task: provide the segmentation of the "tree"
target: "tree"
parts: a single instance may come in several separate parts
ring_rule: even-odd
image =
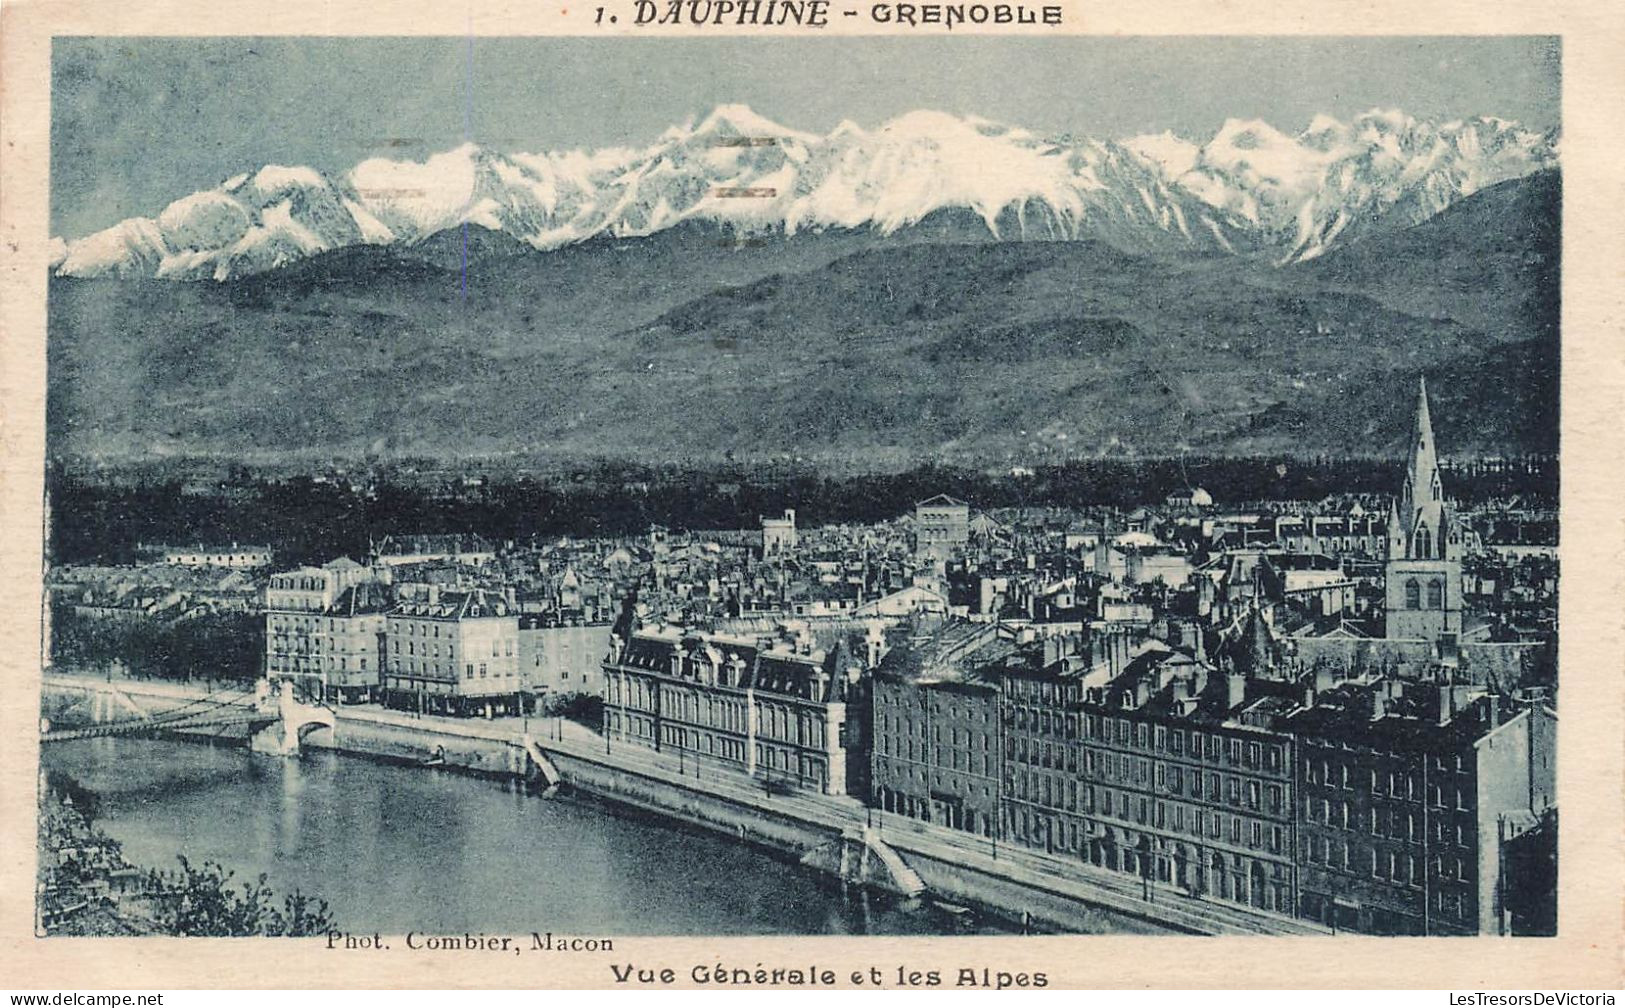
[[[273,905],[274,896],[263,873],[252,883],[242,883],[240,893],[229,888],[235,874],[210,860],[196,867],[180,855],[181,884],[159,903],[158,923],[169,933],[184,936],[238,937],[245,936],[306,936],[330,931],[333,921],[325,901],[308,897],[296,890],[284,899],[280,910]]]

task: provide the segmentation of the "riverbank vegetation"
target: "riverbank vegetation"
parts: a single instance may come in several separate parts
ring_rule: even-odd
[[[251,882],[234,882],[234,873],[213,861],[194,866],[184,855],[178,855],[179,870],[165,871],[139,867],[125,858],[121,844],[94,825],[99,802],[94,794],[67,775],[52,771],[42,779],[39,792],[37,898],[37,931],[42,935],[115,936],[155,935],[227,937],[244,936],[307,936],[325,933],[333,927],[333,919],[326,902],[295,890],[278,901],[263,873]]]
[[[115,672],[141,678],[249,681],[258,678],[263,645],[263,618],[246,613],[221,612],[174,620],[142,619],[124,621],[76,614],[71,604],[53,605],[50,641],[52,664],[99,673]]]

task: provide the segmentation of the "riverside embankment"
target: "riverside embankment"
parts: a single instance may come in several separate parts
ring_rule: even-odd
[[[1234,905],[1191,898],[1178,891],[1089,866],[935,826],[881,814],[851,799],[809,794],[772,795],[738,773],[615,742],[572,722],[551,718],[471,720],[419,716],[367,706],[338,709],[335,727],[314,729],[304,741],[311,748],[507,778],[537,777],[535,762],[524,750],[524,731],[570,787],[594,798],[763,847],[833,874],[897,890],[896,862],[918,879],[932,899],[976,907],[1047,930],[1067,932],[1317,933],[1303,922]],[[208,696],[207,687],[165,682],[105,681],[87,677],[51,674],[43,686],[48,709],[100,694],[101,710],[157,711]]]

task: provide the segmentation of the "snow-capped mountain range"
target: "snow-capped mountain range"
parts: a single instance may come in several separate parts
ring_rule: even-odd
[[[1376,229],[1414,224],[1486,186],[1557,165],[1556,138],[1494,117],[1433,123],[1392,111],[1372,111],[1347,122],[1320,115],[1295,137],[1259,121],[1229,120],[1204,144],[1166,133],[1109,141],[1066,135],[1050,136],[974,118],[917,110],[870,130],[845,121],[823,137],[778,125],[743,106],[729,105],[666,132],[648,147],[524,154],[466,144],[422,161],[370,159],[333,178],[310,168],[269,165],[176,200],[154,218],[133,218],[77,240],[54,239],[53,265],[59,275],[225,280],[264,271],[331,249],[362,244],[409,245],[464,223],[503,232],[543,251],[600,236],[645,236],[691,220],[785,235],[840,228],[892,234],[942,210],[969,211],[999,240],[1100,238],[1130,250],[1260,252],[1281,264],[1309,259]]]

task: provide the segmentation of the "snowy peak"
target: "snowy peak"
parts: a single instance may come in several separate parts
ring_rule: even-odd
[[[846,120],[822,136],[787,127],[740,104],[725,104],[667,130],[647,147],[509,154],[469,143],[417,160],[370,158],[331,178],[307,166],[266,165],[174,201],[152,218],[134,218],[66,244],[52,256],[58,275],[225,280],[267,270],[325,251],[359,244],[410,245],[466,223],[506,233],[542,251],[604,235],[645,236],[691,220],[789,234],[835,228],[896,232],[943,210],[969,211],[999,240],[1101,239],[1134,251],[1268,252],[1281,263],[1311,258],[1374,231],[1417,223],[1477,189],[1557,165],[1556,139],[1490,117],[1435,123],[1392,110],[1371,110],[1345,122],[1322,114],[1295,136],[1259,119],[1229,119],[1204,143],[1166,132],[1113,141],[1040,133],[975,117],[928,110],[908,112],[870,129]]]

